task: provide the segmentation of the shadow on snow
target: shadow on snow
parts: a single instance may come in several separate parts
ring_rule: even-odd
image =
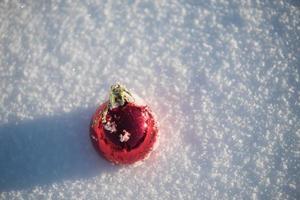
[[[89,128],[90,118],[95,108],[90,109],[84,109],[61,115],[42,118],[16,123],[5,124],[0,126],[0,191],[5,191],[30,188],[39,185],[40,186],[63,180],[72,180],[92,177],[98,175],[103,172],[114,172],[117,168],[101,158],[94,149],[90,141],[89,134]]]

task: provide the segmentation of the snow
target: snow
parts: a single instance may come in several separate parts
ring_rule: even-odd
[[[216,0],[142,1],[129,1],[63,0],[41,1],[1,0],[0,8],[0,199],[209,199],[300,199],[300,65],[299,61],[300,43],[300,4],[297,0],[260,1]],[[110,85],[118,81],[148,102],[158,119],[160,131],[160,144],[156,150],[143,164],[136,166],[114,166],[99,157],[93,148],[88,135],[90,119],[97,106],[106,100]]]

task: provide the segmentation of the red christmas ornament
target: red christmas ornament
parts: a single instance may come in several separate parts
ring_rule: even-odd
[[[130,164],[145,159],[152,150],[157,138],[158,129],[153,114],[148,106],[143,103],[137,96],[133,96],[125,87],[119,84],[112,85],[108,101],[99,106],[92,118],[90,130],[90,134],[93,145],[104,158],[116,164]]]

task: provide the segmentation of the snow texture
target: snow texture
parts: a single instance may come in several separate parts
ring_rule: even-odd
[[[0,0],[0,199],[109,199],[113,200],[182,199],[300,199],[300,2],[296,0],[178,0],[137,1],[61,0]],[[160,146],[141,166],[114,166],[102,159],[93,149],[88,135],[90,119],[96,107],[106,99],[110,85],[118,81],[147,101],[157,116],[160,126]]]

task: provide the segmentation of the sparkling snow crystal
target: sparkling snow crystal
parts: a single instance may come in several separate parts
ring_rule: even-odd
[[[161,199],[165,200],[184,199],[300,199],[300,193],[300,35],[300,3],[295,0],[258,1],[222,0],[156,0],[101,1],[97,0],[55,0],[51,1],[19,0],[0,0],[0,199],[103,199],[120,200]],[[157,116],[160,132],[160,144],[154,153],[140,166],[114,166],[102,159],[92,147],[89,135],[90,119],[96,107],[106,100],[110,85],[118,81],[143,98]]]

